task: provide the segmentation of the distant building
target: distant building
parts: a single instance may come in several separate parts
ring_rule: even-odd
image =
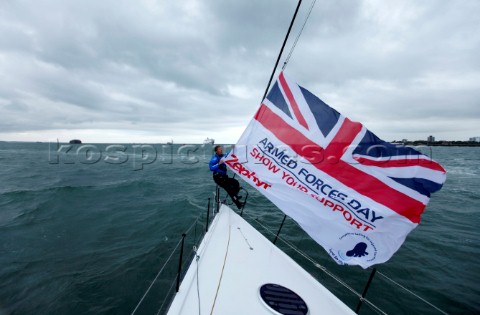
[[[435,142],[435,137],[431,135],[429,137],[428,135],[427,141],[430,142]]]
[[[480,137],[472,137],[468,139],[470,140],[468,141],[476,142],[480,142]]]

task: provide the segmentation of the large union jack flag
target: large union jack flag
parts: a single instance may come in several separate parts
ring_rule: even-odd
[[[287,78],[282,72],[237,144],[236,156],[245,156],[246,160],[238,161],[244,165],[241,169],[230,164],[233,170],[253,184],[250,176],[245,176],[254,172],[257,176],[255,186],[282,210],[296,220],[340,264],[358,264],[364,267],[387,260],[399,247],[407,235],[420,221],[421,215],[429,200],[430,194],[440,189],[446,178],[446,172],[439,164],[415,149],[401,145],[395,145],[381,140],[360,123],[351,121],[326,104],[310,92]],[[269,182],[269,189],[260,189],[258,183]],[[280,146],[288,149],[289,154],[279,150]]]
[[[317,152],[318,157],[311,153],[307,158],[320,170],[334,177],[360,194],[368,197],[388,207],[416,223],[420,222],[420,215],[428,202],[430,194],[440,189],[445,179],[445,170],[437,163],[413,148],[395,145],[382,140],[359,123],[353,122],[340,114],[306,89],[287,80],[282,72],[255,116],[255,119],[272,132],[276,137],[289,146],[298,154],[305,157],[310,152]],[[306,153],[305,147],[310,148]]]

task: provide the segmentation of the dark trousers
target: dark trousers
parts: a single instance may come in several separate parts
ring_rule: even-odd
[[[213,176],[214,181],[216,184],[224,189],[232,199],[236,203],[238,199],[237,196],[240,190],[240,185],[238,181],[236,179],[228,177],[228,175],[219,173],[214,173]]]

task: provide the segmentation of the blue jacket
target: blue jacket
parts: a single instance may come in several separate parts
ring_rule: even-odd
[[[209,163],[210,170],[214,172],[217,172],[223,174],[227,174],[227,168],[225,163],[219,164],[218,164],[221,158],[225,157],[224,156],[223,154],[221,155],[215,154],[211,159]]]

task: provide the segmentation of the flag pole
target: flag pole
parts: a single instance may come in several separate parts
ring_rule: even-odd
[[[297,15],[299,9],[301,5],[302,0],[299,0],[294,14],[292,18],[291,22],[286,35],[284,41],[272,72],[266,89],[263,97],[261,103],[264,100],[268,92],[270,86],[277,67],[279,63],[281,57],[285,46],[289,36],[291,30]]]

